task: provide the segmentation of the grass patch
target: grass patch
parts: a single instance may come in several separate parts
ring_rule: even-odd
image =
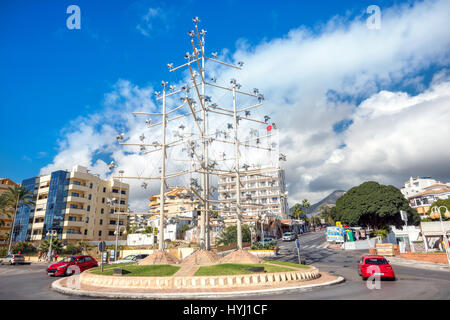
[[[93,269],[92,273],[100,275],[113,275],[113,269],[119,267],[125,270],[131,272],[121,276],[171,276],[177,272],[181,268],[177,266],[167,265],[146,265],[142,266],[129,264],[122,264],[118,266],[108,266],[108,268],[104,268],[103,274],[100,268]]]
[[[264,264],[219,264],[217,265],[200,267],[195,274],[195,276],[205,276],[228,275],[249,274],[253,273],[247,269],[254,267],[264,267],[266,272],[277,272],[292,271],[292,268],[281,267]]]
[[[266,262],[280,265],[296,267],[297,268],[309,268],[310,266],[298,264],[297,263],[281,261],[277,260],[265,259],[263,260],[266,261]]]

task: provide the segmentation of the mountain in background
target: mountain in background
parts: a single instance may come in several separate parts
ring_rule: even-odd
[[[345,194],[345,190],[335,190],[330,194],[320,201],[312,205],[308,208],[308,214],[318,215],[320,212],[320,207],[323,205],[335,205],[335,204],[337,200],[338,199]],[[293,207],[291,207],[289,211],[292,213]]]

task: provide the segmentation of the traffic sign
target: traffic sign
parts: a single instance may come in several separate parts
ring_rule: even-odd
[[[337,229],[338,228],[342,228],[342,225],[340,221],[337,221],[336,224]]]
[[[100,252],[104,252],[106,248],[106,244],[105,241],[102,241],[98,243],[98,249]]]
[[[296,239],[296,245],[297,249],[300,249],[300,244],[299,239]]]
[[[401,219],[406,222],[407,222],[408,218],[407,220],[407,212],[402,210],[400,210]]]

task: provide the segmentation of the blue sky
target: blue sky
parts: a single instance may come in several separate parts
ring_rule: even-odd
[[[192,29],[192,17],[199,16],[202,27],[208,31],[208,48],[215,51],[228,50],[229,56],[240,55],[250,58],[265,50],[264,44],[275,47],[278,42],[290,42],[292,31],[307,30],[309,35],[305,39],[326,42],[327,36],[350,33],[354,24],[365,24],[367,6],[375,4],[381,7],[383,17],[386,8],[392,21],[397,11],[400,19],[408,14],[409,7],[418,7],[417,13],[429,14],[424,1],[367,1],[363,0],[323,1],[77,1],[0,1],[0,116],[2,120],[3,138],[0,142],[0,177],[8,177],[17,182],[38,174],[42,168],[52,163],[57,155],[62,151],[69,134],[93,115],[101,115],[105,108],[105,98],[117,89],[118,83],[123,80],[140,89],[158,87],[161,80],[175,80],[165,67],[168,62],[182,63],[184,52],[191,50],[186,33]],[[437,55],[413,53],[405,58],[412,62],[398,67],[393,55],[382,60],[382,67],[392,65],[392,71],[387,68],[385,74],[369,74],[372,78],[361,84],[364,89],[355,90],[327,84],[326,95],[305,97],[304,104],[311,104],[325,96],[328,102],[336,100],[340,103],[339,116],[326,125],[333,137],[333,143],[336,154],[351,147],[344,135],[348,128],[357,127],[350,104],[358,105],[366,99],[385,90],[402,91],[411,95],[418,95],[429,89],[432,78],[448,69],[448,43],[441,43]],[[81,30],[68,30],[66,26],[66,8],[73,3],[81,8]],[[347,74],[342,73],[342,84],[368,71],[361,67]],[[413,165],[409,171],[402,172],[402,176],[415,172],[419,175],[430,175]],[[305,173],[302,180],[306,185],[315,179],[320,182],[321,175],[310,177]],[[93,151],[95,161],[105,150]],[[311,133],[305,142],[315,138],[315,133]],[[323,161],[328,161],[334,155],[327,154]],[[287,93],[283,99],[294,101]],[[101,127],[101,121],[92,126]],[[368,82],[376,84],[370,87]],[[360,177],[369,177],[368,173]]]

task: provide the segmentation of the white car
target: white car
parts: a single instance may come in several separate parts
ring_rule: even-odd
[[[147,254],[139,254],[135,255],[133,254],[125,257],[124,258],[113,262],[112,264],[116,264],[129,263],[137,262],[142,259],[146,258],[149,255]]]
[[[8,264],[12,265],[21,264],[25,263],[25,259],[23,255],[17,254],[11,254],[4,258],[1,258],[0,260],[0,264]]]
[[[285,233],[284,233],[282,237],[282,241],[293,241],[297,238],[296,237],[295,233],[291,232],[287,232]]]

